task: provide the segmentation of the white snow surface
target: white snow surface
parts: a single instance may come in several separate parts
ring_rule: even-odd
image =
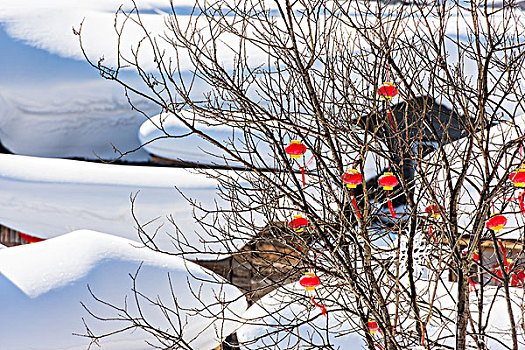
[[[171,113],[163,113],[154,116],[142,124],[139,131],[139,140],[150,154],[173,160],[193,161],[205,164],[214,164],[234,166],[242,166],[242,163],[228,160],[232,157],[222,150],[195,134],[182,137],[176,137],[186,135],[191,131]],[[204,116],[190,110],[182,110],[179,114],[181,118],[193,123],[196,128],[233,150],[232,141],[240,151],[246,150],[243,145],[246,141],[243,132],[240,128],[229,125],[220,124],[212,118]],[[257,152],[261,155],[262,161],[255,157],[251,159],[247,156],[242,156],[247,162],[262,167],[275,167],[275,154],[264,137],[254,132],[254,139],[257,144]],[[363,173],[366,180],[371,179],[388,166],[387,161],[374,153],[368,152],[365,159]],[[358,146],[341,144],[342,158],[344,166],[351,167],[357,155]],[[312,160],[306,169],[316,169],[315,158],[312,158],[312,151],[308,149],[304,155],[305,162]],[[386,146],[383,142],[371,141],[368,146],[380,150],[386,151]],[[353,139],[362,143],[365,136],[362,130],[356,129],[353,135]],[[329,157],[330,152],[328,147],[323,147],[322,153]],[[287,144],[283,143],[282,148],[286,148]],[[279,127],[275,125],[276,133]]]
[[[284,286],[268,294],[248,309],[243,316],[246,320],[244,325],[237,331],[238,337],[244,349],[264,349],[276,347],[282,349],[307,344],[304,340],[298,341],[297,334],[311,341],[308,345],[321,346],[331,345],[334,349],[359,350],[366,348],[363,330],[356,316],[342,311],[335,306],[334,300],[355,309],[355,298],[349,293],[342,292],[340,285],[329,287],[325,286],[326,280],[321,276],[322,285],[315,290],[316,301],[326,305],[328,318],[321,315],[320,309],[311,303],[310,296],[298,282]],[[450,282],[435,282],[419,280],[416,284],[419,298],[427,303],[432,301],[440,313],[434,313],[426,328],[430,339],[439,341],[443,344],[454,347],[455,324],[456,316],[455,308],[458,284]],[[506,302],[502,289],[494,286],[485,286],[483,303],[484,307],[483,324],[487,324],[487,345],[489,349],[503,350],[513,346],[510,334],[510,325]],[[519,343],[525,344],[525,333],[522,325],[523,317],[521,310],[524,300],[524,292],[522,288],[510,288],[510,297],[516,323]],[[477,296],[475,292],[470,293],[470,308],[473,319],[477,321]],[[403,329],[415,329],[415,320],[409,318],[402,321]],[[378,332],[374,337],[377,341],[381,341],[382,335]],[[487,317],[490,304],[493,303],[489,318]],[[344,330],[344,336],[337,333]],[[474,342],[471,338],[467,342]]]
[[[140,145],[136,133],[145,116],[133,111],[125,97],[122,89],[103,80],[78,80],[75,84],[66,82],[42,84],[38,82],[33,86],[0,86],[0,139],[5,147],[17,154],[50,157],[73,157],[113,159],[117,157],[112,145],[123,153],[136,148]],[[144,161],[149,158],[145,151],[140,150],[125,156],[126,160]],[[139,108],[151,110],[149,104],[136,102]]]
[[[78,161],[0,154],[0,223],[17,230],[45,238],[55,237],[77,229],[87,229],[100,231],[137,241],[139,239],[135,222],[132,217],[130,196],[137,194],[135,213],[140,223],[144,224],[152,219],[159,218],[145,229],[150,233],[154,233],[156,227],[164,223],[155,240],[160,248],[178,252],[178,247],[172,246],[168,234],[176,235],[176,231],[166,218],[170,215],[185,235],[187,252],[197,249],[203,252],[215,253],[224,251],[225,247],[219,243],[203,243],[217,240],[207,235],[196,222],[193,216],[193,206],[177,191],[176,187],[188,197],[194,199],[205,208],[215,208],[215,203],[227,208],[229,204],[217,196],[217,181],[204,174],[191,170],[171,168],[116,165],[84,162]],[[244,245],[245,241],[232,239],[232,246]],[[201,212],[196,210],[196,215],[200,217]]]
[[[150,154],[160,156],[164,158],[208,164],[214,164],[234,166],[243,166],[242,162],[233,162],[227,153],[195,133],[190,135],[190,129],[171,113],[162,113],[152,117],[141,125],[138,135],[139,140]],[[190,110],[183,110],[178,113],[180,117],[186,120],[200,131],[232,150],[231,143],[240,150],[245,150],[245,144],[246,140],[241,129],[222,124],[197,114]],[[257,150],[268,167],[274,166],[273,159],[274,155],[266,143],[260,141]],[[254,136],[256,142],[262,138],[261,136]],[[250,158],[246,156],[242,158],[249,162]]]
[[[346,313],[334,310],[327,301],[330,297],[327,291],[319,287],[315,296],[317,300],[326,306],[328,319],[321,315],[320,309],[312,304],[310,296],[298,282],[282,287],[266,295],[255,304],[249,308],[243,316],[245,323],[237,332],[238,337],[243,349],[266,349],[270,348],[285,349],[299,348],[303,346],[331,346],[335,349],[354,350],[363,349],[367,346],[363,337],[358,331],[359,318],[351,317]],[[298,334],[304,339],[309,339],[311,343],[298,339]],[[349,301],[354,299],[346,295],[341,297]],[[305,324],[304,322],[308,319],[313,319]]]
[[[236,287],[222,283],[221,278],[192,263],[176,257],[137,247],[135,242],[103,233],[81,230],[42,242],[0,250],[0,309],[5,317],[0,317],[0,327],[1,349],[19,350],[68,349],[86,349],[89,343],[87,338],[71,335],[75,333],[86,334],[81,317],[96,334],[112,331],[129,324],[119,322],[102,322],[94,319],[81,307],[81,301],[98,316],[107,317],[117,316],[117,312],[96,302],[89,293],[87,284],[98,298],[123,308],[126,295],[129,313],[137,317],[137,309],[134,303],[130,274],[134,275],[142,262],[136,281],[136,289],[155,300],[159,297],[166,305],[173,308],[173,300],[170,296],[169,273],[174,294],[181,308],[180,315],[183,329],[183,339],[196,349],[208,350],[218,345],[220,340],[237,329],[239,316],[246,310],[247,304],[241,293]],[[143,331],[129,331],[101,340],[102,349],[148,349],[145,339],[156,343],[154,339]],[[141,307],[148,320],[165,329],[170,329],[160,310],[141,299]],[[219,299],[230,302],[222,314],[220,306],[214,304]],[[199,315],[194,311],[210,305],[208,310]],[[225,321],[216,319],[212,314],[224,316]]]

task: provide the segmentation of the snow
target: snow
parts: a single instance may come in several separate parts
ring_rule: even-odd
[[[243,163],[230,161],[231,156],[210,142],[195,134],[189,135],[190,131],[176,116],[170,113],[162,113],[151,118],[143,123],[140,128],[138,137],[141,143],[150,154],[160,156],[164,158],[178,160],[195,162],[205,164],[213,164],[235,166],[243,166]],[[227,147],[231,149],[237,147],[240,151],[245,150],[246,137],[241,129],[214,122],[212,118],[207,118],[188,110],[183,110],[177,114],[185,120],[191,123],[200,131],[213,138],[223,145],[234,144]],[[274,166],[273,153],[266,143],[259,141],[257,149],[268,166]],[[264,139],[262,136],[255,134],[256,140]],[[246,161],[250,162],[249,157],[243,157]]]
[[[82,162],[78,161],[0,154],[0,223],[11,228],[46,238],[53,237],[78,229],[87,229],[100,231],[138,241],[136,225],[131,214],[131,205],[130,196],[137,194],[135,213],[139,221],[143,224],[153,219],[158,218],[154,223],[148,226],[148,232],[153,233],[155,227],[165,224],[157,235],[156,241],[163,250],[178,251],[178,247],[172,246],[168,234],[177,235],[168,219],[171,215],[187,240],[186,251],[190,252],[196,249],[202,252],[223,252],[227,249],[220,243],[209,243],[217,240],[207,235],[194,220],[192,207],[177,190],[183,191],[186,196],[195,200],[205,208],[215,208],[216,204],[229,209],[229,204],[217,196],[217,181],[204,174],[191,170],[159,167],[129,166]],[[230,243],[233,247],[245,245],[245,241],[232,239]],[[197,210],[197,217],[203,213]]]
[[[222,283],[220,278],[192,263],[176,257],[137,247],[135,242],[103,233],[81,230],[42,242],[0,250],[0,309],[6,317],[0,317],[0,328],[1,348],[13,350],[22,349],[86,349],[89,341],[72,333],[85,334],[82,316],[90,328],[97,334],[114,330],[124,324],[116,322],[101,322],[94,319],[82,308],[80,301],[98,315],[106,317],[117,316],[116,312],[96,302],[89,294],[87,284],[97,297],[122,307],[126,296],[129,313],[137,317],[137,310],[133,303],[132,282],[128,274],[134,275],[142,262],[137,281],[137,289],[153,299],[160,298],[166,306],[173,307],[168,279],[169,273],[177,302],[184,308],[180,310],[182,324],[185,328],[183,338],[195,349],[211,349],[219,344],[218,340],[233,332],[239,325],[237,321],[248,305],[238,288]],[[145,340],[157,342],[142,331],[129,331],[101,340],[102,349],[148,349]],[[170,328],[159,309],[142,300],[142,310],[149,320],[160,327]],[[220,306],[215,304],[216,298],[231,302],[222,314]],[[211,307],[199,316],[193,309],[202,309],[203,304]],[[218,319],[211,315],[221,315]]]
[[[304,339],[311,339],[313,348],[329,344],[337,349],[354,350],[366,348],[363,331],[359,320],[355,314],[343,311],[336,305],[344,305],[351,310],[356,308],[355,299],[348,291],[344,292],[339,284],[330,286],[330,282],[321,276],[322,285],[316,289],[315,296],[318,302],[322,302],[327,308],[327,318],[323,317],[318,308],[311,303],[309,296],[297,282],[282,287],[266,295],[259,301],[248,309],[243,316],[246,320],[244,325],[237,331],[238,337],[244,349],[267,349],[277,341],[277,348],[292,348],[298,344],[297,333],[303,337],[299,344],[307,344]],[[424,303],[432,303],[440,311],[433,313],[427,327],[429,339],[438,340],[445,345],[453,347],[455,343],[455,298],[457,294],[457,284],[449,282],[420,281],[415,282],[419,298]],[[487,346],[491,349],[503,350],[512,345],[510,334],[510,325],[503,290],[494,286],[486,286],[484,292],[484,308],[483,323],[487,325]],[[522,327],[523,316],[521,311],[524,295],[522,288],[511,288],[512,306],[516,319],[518,338],[521,343],[525,343],[525,333]],[[473,320],[477,321],[477,295],[473,291],[470,296],[470,309]],[[402,329],[415,329],[415,322],[410,318],[402,319]],[[490,303],[494,303],[490,312],[490,319],[487,318]],[[345,330],[344,335],[338,334],[340,328]],[[378,340],[383,337],[379,333],[374,336]],[[422,317],[426,317],[423,310]]]
[[[49,84],[53,86],[44,86],[40,83],[35,87],[0,87],[0,139],[6,148],[17,154],[50,157],[73,157],[115,159],[118,155],[113,150],[112,144],[122,152],[137,148],[139,144],[136,133],[144,117],[132,111],[120,88],[109,87],[107,82],[79,81],[74,89],[67,83]],[[149,158],[145,151],[141,150],[123,158],[127,160],[143,161]],[[151,111],[151,106],[139,102],[138,107]]]
[[[143,123],[139,132],[139,140],[150,154],[173,160],[192,161],[205,164],[214,164],[234,166],[243,166],[240,162],[228,161],[231,156],[197,135],[188,135],[189,131],[177,117],[169,113],[162,113],[151,118]],[[246,151],[244,145],[246,140],[242,129],[228,125],[220,124],[212,118],[204,116],[190,110],[182,110],[178,116],[188,121],[193,121],[196,128],[232,149],[232,140],[241,151]],[[254,132],[254,137],[257,141],[257,152],[262,156],[262,161],[255,160],[255,162],[248,157],[243,157],[247,162],[261,167],[274,166],[275,152],[272,151],[266,137]],[[364,167],[365,180],[369,180],[386,168],[388,164],[386,160],[371,152],[367,152]],[[358,154],[355,150],[357,146],[348,144],[340,144],[343,163],[350,168]],[[352,141],[358,140],[362,143],[365,137],[364,131],[357,128],[351,137]],[[387,151],[385,143],[369,140],[369,146],[379,150]],[[304,155],[305,161],[311,159],[312,153],[308,148]],[[320,152],[329,157],[329,149],[325,144]],[[316,169],[315,158],[306,169]],[[283,143],[282,148],[286,147],[287,143]],[[302,135],[299,139],[307,137]]]
[[[250,307],[244,315],[245,323],[237,332],[238,337],[243,349],[266,349],[270,348],[287,349],[302,346],[320,347],[330,345],[335,349],[354,350],[366,348],[366,343],[358,331],[359,327],[359,322],[358,318],[332,308],[327,299],[331,299],[328,292],[322,288],[318,288],[321,302],[327,307],[327,318],[321,315],[320,309],[314,306],[310,300],[310,296],[305,292],[303,287],[297,282],[282,287],[266,295],[254,305]],[[351,303],[352,298],[344,295],[342,299]],[[303,341],[308,338],[312,343]],[[298,341],[298,334],[303,339]],[[304,323],[308,319],[313,320]],[[340,333],[344,329],[344,334]]]

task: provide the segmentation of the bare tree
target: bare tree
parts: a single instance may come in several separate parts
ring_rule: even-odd
[[[171,3],[172,13],[165,17],[165,31],[151,33],[138,7],[116,12],[115,29],[119,42],[117,59],[111,64],[85,57],[102,76],[124,86],[129,95],[156,103],[162,116],[157,124],[166,139],[196,134],[216,149],[217,163],[234,170],[200,169],[221,182],[219,195],[232,204],[229,209],[197,207],[202,216],[196,218],[209,236],[228,247],[228,257],[218,262],[199,262],[233,281],[240,270],[250,272],[250,284],[238,282],[255,304],[262,296],[275,288],[289,296],[283,308],[310,298],[288,284],[310,270],[321,279],[320,293],[311,298],[312,306],[327,307],[329,321],[322,328],[314,321],[323,315],[316,311],[290,319],[277,318],[281,330],[304,348],[332,347],[326,326],[342,335],[352,331],[361,334],[370,349],[405,349],[409,347],[465,349],[497,346],[516,350],[525,343],[523,324],[520,268],[523,242],[523,195],[513,190],[523,162],[523,119],[516,118],[523,112],[524,27],[514,3],[431,1],[396,3],[377,1],[234,1],[198,2],[190,15],[177,15],[177,8]],[[119,45],[127,27],[140,28],[142,36],[131,50]],[[234,130],[229,139],[215,138],[204,126],[228,125]],[[173,135],[162,122],[172,118],[188,128],[186,135]],[[175,221],[174,241],[183,252],[194,253],[182,237],[194,233],[180,232]],[[496,212],[505,213],[509,223],[503,231],[486,221]],[[145,84],[130,85],[120,71],[132,68]],[[145,245],[155,249],[154,233],[141,226],[139,233]],[[305,337],[295,334],[296,328],[308,324],[317,330]],[[238,251],[230,242],[244,236],[246,246]],[[281,346],[269,331],[265,348]],[[144,57],[151,57],[155,70],[145,70]],[[294,213],[307,219],[307,223],[292,223]],[[500,299],[504,300],[506,317],[499,316]],[[76,30],[82,47],[82,27]],[[261,342],[240,344],[249,348]],[[369,332],[376,324],[380,332]]]

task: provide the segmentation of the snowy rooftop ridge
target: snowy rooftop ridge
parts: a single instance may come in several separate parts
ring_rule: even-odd
[[[179,311],[183,327],[183,338],[195,349],[211,349],[219,345],[221,339],[235,331],[241,324],[237,321],[247,308],[246,300],[236,287],[223,282],[222,278],[192,263],[179,258],[139,247],[133,241],[94,231],[81,230],[42,242],[0,250],[0,309],[11,317],[0,317],[0,337],[2,341],[2,348],[14,350],[30,349],[86,349],[90,339],[71,335],[74,333],[85,334],[82,316],[96,334],[112,331],[121,327],[123,323],[99,322],[90,317],[82,307],[80,301],[96,314],[109,317],[114,311],[95,302],[87,288],[87,284],[97,297],[121,307],[126,297],[129,301],[128,310],[132,315],[137,312],[133,301],[132,282],[129,274],[134,275],[141,265],[136,281],[137,290],[154,299],[159,298],[167,305],[173,304],[168,279],[169,272],[177,302],[185,307]],[[151,336],[140,330],[134,330],[101,341],[102,349],[147,349],[146,340],[156,342]],[[157,307],[143,300],[142,310],[152,323],[165,327],[167,322],[162,313]],[[217,303],[218,299],[225,301],[226,309]],[[197,314],[194,310],[203,309],[203,305],[210,307]],[[221,314],[225,320],[216,317]],[[51,314],[54,322],[49,322]]]

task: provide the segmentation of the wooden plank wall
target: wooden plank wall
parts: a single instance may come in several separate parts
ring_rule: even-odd
[[[10,247],[11,246],[26,244],[26,241],[23,240],[20,235],[19,233],[20,232],[2,225],[0,225],[0,244]]]

